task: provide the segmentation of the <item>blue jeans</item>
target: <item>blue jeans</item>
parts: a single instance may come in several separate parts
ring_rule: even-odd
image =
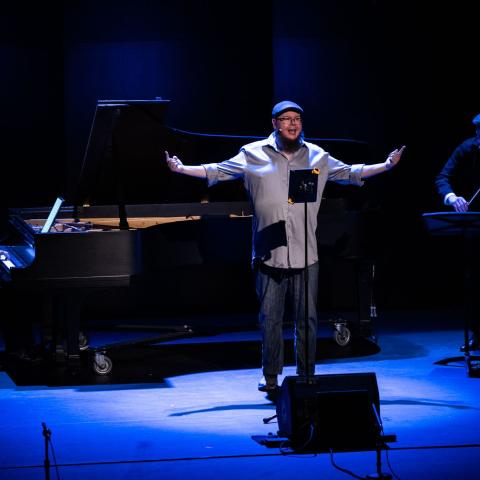
[[[308,318],[309,322],[308,339],[308,373],[305,364],[305,320],[304,269],[279,269],[260,264],[256,266],[256,290],[260,304],[259,319],[262,335],[262,366],[264,375],[278,375],[282,373],[284,361],[283,323],[288,301],[295,328],[294,334],[297,375],[314,374],[315,366],[317,316],[316,304],[318,289],[318,262],[308,267]]]

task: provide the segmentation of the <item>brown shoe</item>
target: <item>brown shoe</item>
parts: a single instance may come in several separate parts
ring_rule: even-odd
[[[278,376],[276,375],[264,375],[260,380],[258,384],[258,390],[264,392],[271,392],[277,389],[278,387]]]

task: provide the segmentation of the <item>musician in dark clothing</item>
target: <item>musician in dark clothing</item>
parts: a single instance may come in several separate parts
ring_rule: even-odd
[[[480,188],[480,114],[473,119],[476,130],[476,136],[468,139],[463,142],[456,148],[443,168],[436,178],[436,187],[445,204],[453,207],[456,212],[465,212],[469,210],[469,202],[478,201],[477,198],[473,199],[477,189]]]
[[[466,212],[473,209],[479,211],[480,209],[480,113],[473,120],[476,130],[476,136],[468,139],[461,143],[454,151],[435,180],[436,187],[445,205],[451,206],[457,212]],[[472,295],[474,299],[471,332],[469,343],[470,349],[478,349],[480,334],[480,301],[476,295]],[[475,266],[474,270],[473,287],[474,291],[480,287],[480,254],[472,260]]]

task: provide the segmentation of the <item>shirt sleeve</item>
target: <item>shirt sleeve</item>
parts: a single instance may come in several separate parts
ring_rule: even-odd
[[[201,164],[205,169],[207,177],[208,186],[212,186],[219,182],[232,180],[243,177],[247,165],[246,156],[243,150],[234,157],[228,160],[219,163]]]
[[[446,194],[444,198],[444,204],[447,205],[452,205],[452,202],[449,200],[456,195],[452,192],[447,194]]]
[[[438,192],[440,196],[444,198],[444,203],[447,199],[447,195],[454,193],[454,189],[452,187],[452,181],[455,176],[460,164],[463,160],[465,156],[463,144],[458,147],[454,151],[440,172],[435,179],[435,185]]]
[[[350,165],[343,162],[329,155],[328,160],[328,180],[343,184],[349,184],[361,186],[365,183],[361,178],[362,171],[365,164],[356,164]]]

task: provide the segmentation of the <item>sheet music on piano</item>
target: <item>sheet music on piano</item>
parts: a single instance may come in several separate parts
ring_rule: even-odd
[[[47,218],[44,225],[43,226],[40,231],[42,233],[49,233],[56,219],[61,207],[63,204],[65,200],[61,197],[57,197]]]

